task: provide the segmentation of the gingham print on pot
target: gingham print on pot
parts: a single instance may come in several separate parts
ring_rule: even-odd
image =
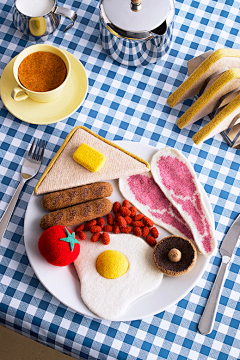
[[[124,65],[129,66],[145,66],[151,63],[155,63],[159,59],[165,55],[168,51],[171,43],[173,23],[171,23],[167,30],[166,34],[160,39],[152,35],[151,39],[146,42],[142,40],[127,40],[121,37],[117,37],[108,30],[100,17],[100,37],[102,42],[102,46],[106,53],[116,61]]]

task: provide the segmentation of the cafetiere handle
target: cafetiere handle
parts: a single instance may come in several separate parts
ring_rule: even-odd
[[[75,20],[76,20],[77,16],[76,12],[70,9],[65,8],[60,6],[56,6],[54,13],[57,15],[63,16],[68,18],[73,22],[66,26],[66,27],[63,32],[65,32],[71,28],[74,24]]]

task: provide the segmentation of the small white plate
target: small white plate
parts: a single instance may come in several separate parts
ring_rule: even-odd
[[[82,314],[90,317],[99,318],[89,310],[82,301],[80,294],[80,283],[73,265],[61,268],[50,265],[40,254],[38,250],[38,240],[42,232],[39,224],[41,217],[47,213],[41,206],[41,196],[32,195],[28,205],[25,217],[24,230],[24,239],[27,253],[30,262],[37,276],[41,282],[49,292],[65,305]],[[124,314],[114,321],[130,321],[140,319],[160,313],[175,304],[187,295],[197,283],[203,274],[210,260],[210,256],[206,257],[202,255],[198,255],[196,264],[190,272],[180,277],[174,277],[164,276],[162,283],[155,291],[141,297],[132,303]],[[133,153],[149,162],[157,149],[153,147],[134,142],[120,141],[116,141],[116,144]],[[113,202],[118,201],[122,202],[123,199],[118,188],[118,180],[109,181],[113,186],[113,193],[109,199]],[[214,218],[212,208],[206,193],[201,184],[200,185],[203,201],[210,215],[212,222],[214,222]],[[159,239],[169,235],[170,234],[159,226]]]
[[[4,69],[1,77],[0,88],[1,98],[3,103],[10,113],[19,119],[32,124],[42,124],[44,125],[58,122],[72,115],[82,104],[86,96],[88,89],[88,80],[86,72],[80,61],[73,55],[67,51],[63,50],[70,60],[71,66],[71,74],[63,90],[63,91],[57,99],[51,102],[45,103],[36,102],[29,98],[23,101],[15,101],[11,95],[13,88],[18,85],[15,80],[13,74],[13,66],[15,58],[8,63]]]

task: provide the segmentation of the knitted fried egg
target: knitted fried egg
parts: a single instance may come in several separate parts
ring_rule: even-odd
[[[86,306],[94,313],[101,318],[109,320],[113,320],[123,313],[131,302],[143,295],[154,290],[160,285],[163,275],[155,266],[153,260],[153,249],[142,239],[129,234],[119,234],[117,235],[110,235],[111,240],[109,245],[105,245],[100,241],[94,243],[90,241],[82,241],[80,254],[74,263],[81,285],[81,297]]]

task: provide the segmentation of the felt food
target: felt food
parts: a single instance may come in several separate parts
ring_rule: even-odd
[[[79,148],[74,152],[73,157],[73,159],[78,163],[90,171],[95,172],[99,171],[102,168],[106,161],[106,157],[100,152],[99,151],[84,143],[79,146]]]
[[[148,217],[156,224],[162,227],[173,234],[185,237],[193,241],[193,236],[189,227],[178,211],[167,198],[150,173],[151,172],[133,175],[119,179],[119,188],[124,198],[128,199],[140,212]]]
[[[63,226],[53,226],[44,231],[40,237],[38,243],[38,247],[41,254],[50,264],[57,266],[65,266],[70,264],[75,261],[78,256],[80,252],[80,247],[79,242],[76,238],[74,232]]]
[[[178,151],[172,148],[163,148],[154,154],[151,163],[152,173],[155,181],[169,200],[181,214],[191,229],[194,239],[198,251],[206,255],[212,254],[216,247],[216,243],[214,229],[212,225],[207,211],[202,201],[198,183],[194,169],[187,159]]]
[[[124,256],[121,252],[114,250],[106,250],[99,255],[96,262],[96,267],[99,274],[105,278],[110,279],[115,279],[122,276],[128,271],[129,265],[128,261],[125,255]]]
[[[154,263],[159,270],[165,274],[171,276],[179,276],[185,274],[191,270],[195,264],[197,257],[197,253],[195,248],[193,244],[188,240],[180,237],[174,236],[168,236],[157,243],[154,249],[153,253],[153,257]]]
[[[213,53],[205,60],[197,68],[179,87],[176,91],[171,94],[167,100],[168,106],[173,107],[179,103],[193,96],[198,94],[205,81],[209,76],[223,68],[229,68],[227,69],[236,68],[240,68],[240,50],[234,49],[219,49]]]
[[[116,235],[110,235],[111,239],[110,243],[107,247],[100,242],[83,241],[81,244],[81,253],[74,263],[77,272],[81,283],[81,297],[83,301],[90,310],[98,316],[105,319],[113,320],[120,316],[126,309],[128,305],[141,296],[155,289],[160,285],[163,275],[154,265],[152,257],[152,248],[142,239],[129,234],[120,234]]]
[[[112,192],[113,192],[113,188],[111,184],[107,182],[98,182],[100,183],[95,183],[83,186],[65,190],[55,192],[46,194],[42,197],[42,205],[45,210],[50,211],[58,210],[67,207],[71,206],[85,202],[105,197],[111,196]]]
[[[37,184],[34,191],[36,195],[43,194],[50,192],[62,190],[106,180],[116,179],[120,177],[145,172],[150,169],[150,165],[144,160],[128,152],[109,141],[102,138],[85,127],[79,126],[73,129],[69,134],[61,147],[50,163]],[[106,158],[106,161],[103,167],[97,172],[92,172],[81,166],[73,159],[73,154],[79,147],[79,146],[84,143],[103,154]]]
[[[240,71],[240,50],[234,49],[220,49],[214,52],[210,50],[188,61],[188,70],[189,76],[168,99],[167,103],[172,107],[188,98],[192,96],[198,95],[198,98],[186,112],[178,119],[177,124],[181,129],[186,126],[193,123],[204,116],[211,114],[211,120],[193,136],[193,141],[197,145],[211,137],[227,129],[232,127],[237,123],[239,116],[239,99]],[[232,134],[234,140],[237,135],[237,128],[235,127]]]
[[[108,214],[112,210],[112,205],[111,201],[105,198],[90,201],[51,212],[43,216],[40,222],[40,227],[44,230],[55,225],[71,226],[100,217]]]
[[[207,140],[208,138],[213,136],[225,130],[230,127],[233,120],[237,118],[240,113],[240,94],[238,94],[230,103],[223,107],[221,111],[220,111],[215,115],[213,119],[200,129],[192,138],[195,144],[199,144],[203,141]]]
[[[182,116],[178,119],[177,124],[181,129],[187,125],[191,124],[211,113],[214,109],[217,104],[219,99],[226,94],[240,86],[240,69],[231,69],[226,71],[202,94]]]

